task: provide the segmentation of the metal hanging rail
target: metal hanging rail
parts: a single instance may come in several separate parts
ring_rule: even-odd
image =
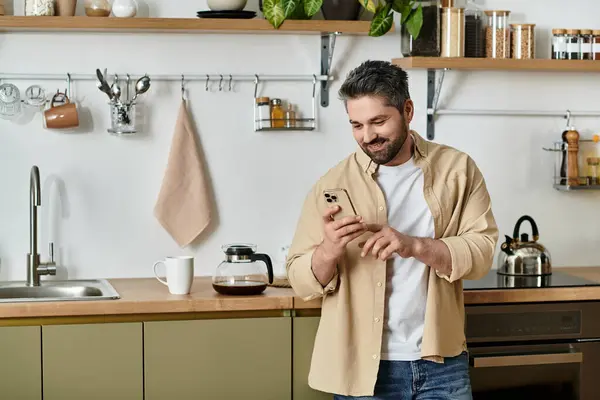
[[[428,109],[427,114],[430,115],[471,115],[494,116],[520,116],[543,117],[560,117],[564,118],[573,117],[600,117],[600,111],[576,111],[564,110],[566,111],[552,110],[547,111],[541,110],[488,110],[482,109],[478,110],[472,109],[440,109],[436,110],[432,109]]]
[[[320,99],[322,107],[328,107],[329,103],[329,95],[330,83],[334,78],[331,73],[336,40],[336,38],[343,33],[336,31],[335,32],[321,33],[320,50],[320,71],[319,75],[258,75],[259,81],[279,81],[286,82],[313,81],[315,80],[320,83]],[[204,81],[208,91],[208,86],[211,81],[219,81],[219,91],[221,91],[224,83],[231,87],[233,81],[240,82],[255,82],[257,74],[245,75],[219,74],[175,74],[171,75],[157,74],[147,74],[152,79],[158,81],[182,81],[182,76],[184,81]],[[0,73],[0,80],[65,80],[69,82],[76,80],[96,80],[96,74],[78,74],[74,73],[58,74],[39,74],[17,73]],[[111,76],[127,76],[127,73],[116,73]],[[130,76],[141,76],[146,74],[130,74]]]
[[[427,133],[427,138],[432,141],[435,137],[435,127],[436,117],[441,115],[486,116],[510,116],[533,117],[561,117],[567,119],[571,117],[600,117],[600,111],[573,111],[567,110],[563,111],[553,110],[518,110],[466,109],[438,109],[438,104],[440,97],[444,80],[446,69],[427,69],[427,125],[426,129]],[[441,73],[437,75],[438,70]]]
[[[147,74],[152,80],[161,81],[174,81],[181,82],[182,76],[186,82],[193,81],[220,81],[227,82],[230,80],[239,82],[243,81],[254,82],[257,75],[221,74],[187,74]],[[81,74],[75,73],[53,74],[19,73],[0,73],[0,80],[61,80],[66,81],[70,78],[71,81],[80,80],[97,80],[96,74]],[[310,75],[258,75],[261,82],[268,81],[279,81],[284,82],[301,81],[305,81],[309,82],[315,80],[322,82],[333,80],[333,77],[328,75]],[[116,75],[123,77],[128,75],[133,76],[142,76],[146,73],[137,74],[131,73],[121,73],[117,72]],[[114,77],[114,73],[109,75]]]

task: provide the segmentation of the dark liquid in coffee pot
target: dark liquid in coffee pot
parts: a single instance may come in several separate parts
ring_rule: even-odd
[[[251,281],[241,280],[239,281],[227,282],[223,282],[213,283],[214,290],[221,294],[228,295],[256,295],[260,294],[267,288],[267,284],[261,281]]]

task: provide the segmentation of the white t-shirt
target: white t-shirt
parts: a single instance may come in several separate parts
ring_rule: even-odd
[[[381,359],[392,360],[410,361],[419,359],[422,342],[429,273],[429,267],[414,258],[404,259],[396,254],[387,263],[386,301]],[[393,167],[379,166],[376,178],[385,196],[388,209],[388,218],[389,226],[401,233],[416,237],[434,238],[434,225],[432,215],[425,200],[423,191],[424,181],[422,170],[411,159],[402,165]]]

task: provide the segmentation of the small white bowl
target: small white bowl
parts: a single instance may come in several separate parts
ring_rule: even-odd
[[[235,10],[236,11],[243,10],[247,3],[247,0],[207,0],[208,8],[212,11],[231,11]]]

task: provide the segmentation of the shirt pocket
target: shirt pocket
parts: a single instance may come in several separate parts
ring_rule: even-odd
[[[467,178],[464,176],[456,176],[447,180],[440,186],[440,190],[434,193],[436,196],[440,205],[443,229],[444,233],[449,227],[454,227],[451,231],[456,231],[458,229],[458,225],[462,211],[465,196],[464,195],[467,185]],[[455,234],[455,232],[450,232],[451,234]]]

